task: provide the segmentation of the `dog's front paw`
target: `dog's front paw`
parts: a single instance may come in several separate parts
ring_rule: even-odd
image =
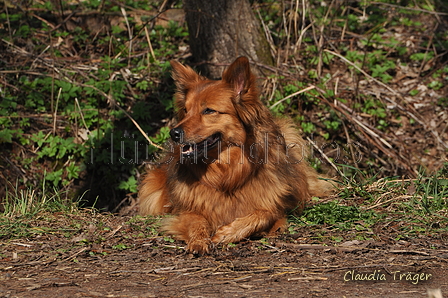
[[[190,253],[199,255],[208,254],[212,248],[213,244],[210,239],[211,238],[203,238],[201,239],[191,239],[187,244],[186,251]]]
[[[231,224],[220,227],[212,238],[211,241],[214,243],[225,243],[236,242],[240,240],[241,240],[238,236],[232,224]]]

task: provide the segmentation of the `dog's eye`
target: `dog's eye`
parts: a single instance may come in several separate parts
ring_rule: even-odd
[[[204,109],[206,110],[203,110],[202,114],[206,115],[215,113],[216,111],[212,109],[208,108]]]

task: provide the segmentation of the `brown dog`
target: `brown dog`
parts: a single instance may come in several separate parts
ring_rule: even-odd
[[[323,196],[328,194],[333,186],[329,183],[319,179],[317,174],[304,160],[306,146],[289,119],[275,119],[260,100],[254,76],[251,72],[247,57],[240,57],[224,72],[222,80],[216,81],[206,79],[191,69],[175,61],[171,62],[177,89],[175,102],[178,113],[178,124],[169,132],[175,144],[172,151],[158,167],[150,171],[142,183],[139,193],[140,214],[153,215],[171,213],[176,215],[165,222],[164,228],[167,232],[187,242],[187,251],[200,254],[208,252],[212,244],[235,242],[247,237],[276,231],[286,225],[286,213],[292,210],[302,210],[306,201],[312,196]]]

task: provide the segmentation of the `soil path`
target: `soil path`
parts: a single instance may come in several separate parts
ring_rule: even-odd
[[[427,289],[440,289],[444,293],[448,293],[448,247],[439,246],[436,250],[430,243],[433,239],[421,239],[391,243],[368,241],[348,241],[337,246],[328,246],[324,244],[299,244],[290,234],[267,240],[249,240],[230,247],[219,247],[210,255],[198,257],[184,253],[182,242],[175,242],[162,236],[148,237],[134,236],[131,226],[123,223],[119,217],[115,217],[109,224],[118,228],[106,230],[101,237],[98,227],[87,227],[84,234],[63,237],[55,232],[24,239],[18,239],[0,242],[0,297],[245,297],[428,297]]]

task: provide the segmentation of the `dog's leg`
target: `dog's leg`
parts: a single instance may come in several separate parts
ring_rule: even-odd
[[[220,227],[212,238],[212,243],[224,243],[237,242],[245,238],[257,233],[262,232],[267,232],[275,227],[276,230],[280,228],[279,224],[287,222],[282,217],[272,213],[272,211],[262,210],[256,210],[256,211],[244,217],[238,218],[231,223],[227,225]]]
[[[187,245],[186,250],[189,252],[196,254],[200,254],[209,253],[212,244],[210,236],[211,234],[211,229],[210,225],[206,219],[202,216],[197,214],[191,213],[183,213],[176,217],[169,220],[168,224],[165,226],[165,230],[170,234],[174,235],[183,240],[186,241]]]

